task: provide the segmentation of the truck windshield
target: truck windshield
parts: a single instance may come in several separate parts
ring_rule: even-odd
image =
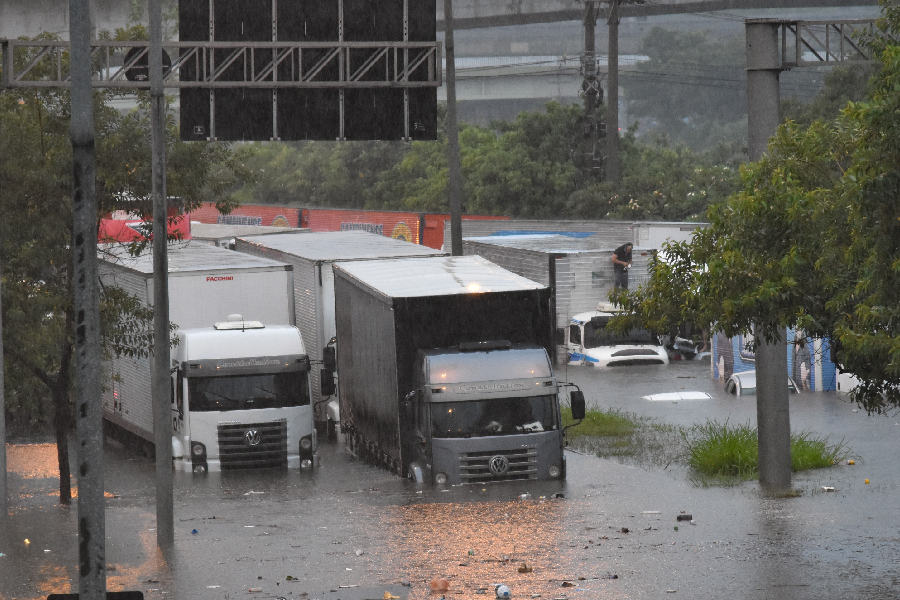
[[[555,409],[556,397],[551,395],[542,396],[503,398],[469,401],[431,403],[432,421],[432,436],[436,438],[460,438],[509,435],[531,433],[558,429],[558,422]]]
[[[612,317],[604,316],[590,318],[589,322],[584,323],[584,348],[591,348],[616,345],[659,345],[657,337],[647,330],[642,328],[634,328],[622,336],[604,328]]]
[[[279,408],[309,405],[310,401],[307,373],[302,371],[271,374],[254,374],[218,377],[188,378],[190,410],[199,412],[216,411],[229,411],[268,408]]]

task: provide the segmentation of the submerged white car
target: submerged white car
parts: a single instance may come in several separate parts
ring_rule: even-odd
[[[733,374],[726,382],[725,387],[726,392],[736,395],[751,395],[756,394],[756,375],[755,371],[747,371]],[[789,393],[799,393],[799,390],[792,378],[788,377],[788,389]]]
[[[578,314],[572,317],[565,333],[565,342],[567,349],[569,365],[579,365],[603,367],[656,364],[669,364],[668,353],[656,335],[642,328],[635,328],[623,335],[616,334],[606,328],[607,323],[620,311],[610,304],[600,303],[597,310]]]

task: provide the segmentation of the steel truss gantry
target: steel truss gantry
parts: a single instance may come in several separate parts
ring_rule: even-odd
[[[406,42],[245,42],[200,41],[164,43],[165,61],[163,84],[165,88],[198,88],[211,89],[244,88],[269,89],[313,88],[407,88],[438,87],[442,84],[441,43],[436,41]],[[69,41],[1,39],[0,43],[2,72],[0,88],[51,88],[70,87]],[[130,80],[125,74],[146,69],[150,41],[101,41],[91,42],[95,88],[150,89],[149,78]]]

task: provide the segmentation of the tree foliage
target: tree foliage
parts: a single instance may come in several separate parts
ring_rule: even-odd
[[[871,413],[900,405],[900,205],[896,202],[900,194],[900,48],[894,35],[900,30],[900,10],[893,0],[883,2],[878,34],[867,42],[876,52],[881,67],[871,81],[867,100],[848,104],[837,119],[813,122],[807,129],[789,121],[778,130],[762,160],[742,168],[742,189],[726,202],[711,207],[706,215],[711,226],[697,233],[691,244],[668,244],[665,259],[654,266],[648,284],[616,298],[639,319],[660,330],[682,322],[709,323],[727,335],[754,331],[770,340],[778,339],[787,327],[795,326],[833,341],[839,365],[862,380],[853,396]]]
[[[671,147],[661,143],[640,143],[631,129],[622,142],[623,182],[619,185],[607,185],[584,173],[577,162],[583,149],[583,109],[550,101],[543,112],[523,112],[514,121],[496,121],[489,127],[462,125],[460,139],[465,212],[525,218],[554,218],[698,220],[710,202],[720,201],[737,188],[737,161],[730,149],[722,145],[709,152],[697,153],[683,146]],[[248,184],[235,195],[241,202],[431,212],[447,212],[446,190],[448,179],[445,135],[440,127],[438,141],[417,141],[407,144],[376,142],[259,143],[246,146],[254,152],[247,164],[259,178],[257,183]]]
[[[874,73],[874,66],[865,66],[858,65],[846,67],[835,67],[825,75],[823,88],[810,103],[805,103],[794,97],[782,100],[782,117],[784,121],[791,121],[806,127],[816,120],[830,121],[836,119],[849,102],[857,102],[865,99],[867,91],[867,83]]]

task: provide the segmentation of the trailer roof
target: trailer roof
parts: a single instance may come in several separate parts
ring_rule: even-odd
[[[270,226],[246,225],[216,224],[192,222],[190,231],[192,239],[215,239],[230,238],[254,235],[262,235],[296,233],[307,233],[311,231],[306,228],[294,228]]]
[[[362,231],[341,231],[337,232],[319,232],[300,235],[241,236],[239,239],[247,243],[261,246],[313,261],[365,260],[381,258],[395,257],[446,255],[446,253],[424,246],[380,235]]]
[[[419,297],[490,292],[501,292],[542,289],[547,287],[509,271],[479,256],[437,256],[435,257],[374,260],[363,263],[350,262],[334,264],[335,273],[341,272],[363,285],[385,296],[396,298]]]
[[[289,269],[290,266],[280,262],[237,252],[202,242],[183,241],[169,244],[167,253],[169,273],[217,270],[229,270],[238,268]],[[153,273],[153,260],[152,245],[148,247],[143,253],[136,257],[131,256],[123,244],[100,244],[99,255],[101,261],[137,272],[149,275]]]
[[[538,252],[559,253],[611,252],[621,244],[612,244],[609,239],[603,239],[597,234],[586,236],[579,234],[568,235],[555,233],[551,234],[534,234],[496,235],[464,238],[464,242],[469,242],[529,250]]]

